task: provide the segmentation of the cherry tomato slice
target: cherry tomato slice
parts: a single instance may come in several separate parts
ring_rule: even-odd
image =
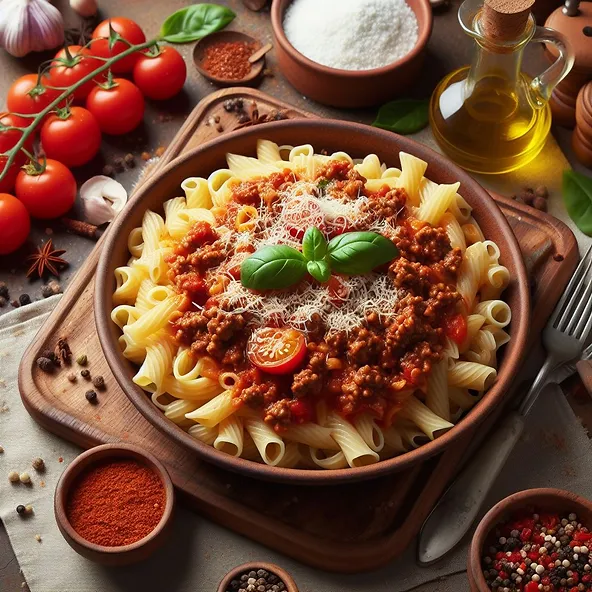
[[[265,327],[254,331],[247,345],[247,355],[252,364],[264,371],[271,374],[286,374],[294,372],[303,362],[306,354],[306,340],[302,333],[294,329],[286,327],[281,328]]]
[[[467,336],[467,322],[466,317],[461,313],[460,313],[446,317],[444,321],[444,333],[456,343],[460,345],[463,344]]]

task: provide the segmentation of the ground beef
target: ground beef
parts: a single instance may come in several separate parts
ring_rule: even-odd
[[[266,407],[264,414],[264,421],[275,426],[288,426],[292,421],[291,404],[290,406],[291,400],[288,398],[284,398],[276,401]]]
[[[240,182],[233,190],[233,200],[241,204],[259,206],[262,202],[267,204],[268,206],[278,199],[279,193],[289,180],[293,180],[293,174],[291,170],[286,170],[280,173],[273,173],[267,177]]]
[[[291,389],[294,397],[299,398],[309,395],[316,395],[320,394],[323,388],[327,372],[326,365],[326,354],[319,351],[314,351],[310,356],[308,361],[305,367],[294,375]]]
[[[348,338],[347,334],[343,331],[338,331],[340,332],[332,333],[327,337],[326,342],[329,348],[328,353],[328,358],[339,358],[343,357],[347,347],[348,342]]]
[[[350,362],[356,365],[361,365],[366,364],[377,357],[383,345],[383,341],[380,335],[368,328],[364,327],[359,327],[353,330],[348,341],[347,350],[347,357]]]
[[[387,191],[384,195],[380,192],[370,197],[367,203],[362,206],[361,212],[370,215],[372,221],[383,219],[397,219],[405,210],[406,202],[408,198],[408,194],[404,188],[397,188]]]
[[[414,293],[418,295],[425,291],[432,275],[432,271],[429,267],[402,257],[399,257],[392,262],[389,267],[389,273],[393,279],[394,286]]]
[[[404,225],[400,227],[396,237],[393,238],[393,241],[400,251],[400,256],[410,261],[430,265],[440,261],[451,249],[450,242],[444,229],[437,227],[431,227],[420,222],[417,229],[413,228],[409,225]]]
[[[342,383],[342,393],[339,398],[340,406],[343,411],[346,415],[351,415],[359,411],[361,406],[366,404],[367,400],[382,393],[387,385],[387,380],[382,370],[377,366],[364,365],[354,372],[348,373]]]
[[[190,346],[192,351],[196,356],[201,357],[208,355],[215,359],[223,364],[236,364],[241,362],[244,357],[245,336],[244,329],[246,322],[243,315],[226,312],[215,306],[203,310],[187,312],[173,324],[174,335],[179,342]]]
[[[276,402],[279,393],[278,391],[278,387],[273,381],[264,381],[262,382],[256,383],[237,391],[235,396],[236,400],[242,402],[250,407],[256,408],[260,408],[269,406]]]

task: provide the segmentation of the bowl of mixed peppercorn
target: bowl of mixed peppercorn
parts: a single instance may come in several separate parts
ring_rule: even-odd
[[[490,510],[478,525],[470,547],[468,561],[468,574],[472,592],[592,592],[592,502],[569,492],[556,489],[531,489],[514,494],[501,501]]]
[[[298,588],[292,577],[283,569],[275,564],[260,562],[253,562],[240,565],[231,570],[221,581],[218,588],[218,592],[298,592]]]

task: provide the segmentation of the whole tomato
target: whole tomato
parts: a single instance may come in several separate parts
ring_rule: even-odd
[[[26,208],[20,201],[10,194],[4,193],[0,193],[0,255],[11,253],[20,247],[26,240],[30,230],[30,218]]]
[[[13,83],[9,89],[7,97],[7,107],[9,111],[20,114],[35,115],[44,109],[61,94],[62,91],[58,91],[47,88],[43,85],[52,85],[47,75],[43,75],[40,84],[38,84],[38,74],[28,74],[19,78]]]
[[[41,128],[40,138],[43,149],[48,158],[56,160],[69,167],[74,167],[86,164],[98,153],[101,143],[101,131],[95,116],[85,108],[74,106],[68,109],[59,110],[56,114],[50,115]]]
[[[99,57],[108,58],[118,55],[129,48],[123,41],[117,41],[111,50],[109,47],[109,39],[110,30],[109,25],[125,40],[134,45],[144,43],[146,40],[144,33],[137,23],[127,18],[121,17],[114,18],[105,20],[98,25],[92,33],[92,40],[90,48],[92,54]],[[131,72],[139,56],[139,53],[133,53],[112,65],[111,70],[116,73],[124,73]]]
[[[115,78],[106,84],[95,87],[88,96],[86,104],[87,108],[95,117],[102,131],[107,134],[116,135],[126,134],[138,126],[142,120],[145,106],[144,98],[137,86],[125,79]]]
[[[67,167],[55,160],[47,159],[45,166],[39,165],[29,165],[18,174],[16,181],[15,190],[17,198],[24,204],[30,215],[37,218],[50,219],[62,216],[73,206],[77,190],[75,178]]]
[[[60,87],[69,87],[91,73],[102,65],[101,61],[93,57],[89,49],[76,45],[72,45],[59,51],[52,62],[49,74],[49,78],[51,86]],[[95,85],[93,80],[90,80],[75,91],[73,94],[74,99],[79,100],[84,100]]]
[[[163,100],[173,97],[182,89],[186,79],[187,68],[184,59],[177,50],[169,46],[165,46],[141,55],[133,68],[133,80],[143,94],[150,99]]]
[[[21,137],[23,132],[16,130],[6,128],[17,127],[27,127],[27,121],[19,117],[12,114],[0,114],[0,154],[14,147]],[[12,190],[17,176],[21,166],[25,163],[26,157],[24,153],[20,152],[16,156],[6,175],[0,182],[0,192],[8,192]],[[0,175],[4,170],[8,157],[4,156],[0,156]],[[32,139],[28,139],[24,147],[31,152],[32,148]]]

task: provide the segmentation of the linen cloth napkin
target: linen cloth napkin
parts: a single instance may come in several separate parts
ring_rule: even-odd
[[[147,562],[124,568],[108,568],[90,562],[75,553],[60,535],[53,514],[53,494],[59,475],[80,450],[46,431],[34,422],[22,405],[17,386],[18,363],[26,347],[58,301],[59,295],[10,312],[0,319],[0,444],[5,449],[0,455],[0,515],[5,525],[24,576],[32,592],[214,592],[219,581],[228,570],[244,561],[261,560],[275,562],[291,572],[302,592],[400,592],[414,590],[421,592],[456,592],[468,590],[465,570],[467,541],[443,561],[426,569],[415,565],[415,550],[412,545],[404,555],[387,567],[373,573],[350,576],[326,573],[306,566],[242,537],[182,508],[176,514],[174,531],[168,543]],[[546,388],[532,412],[524,435],[514,451],[485,504],[485,509],[512,492],[531,487],[558,486],[592,498],[591,443],[557,386]],[[31,476],[33,485],[11,484],[6,477],[10,470],[27,471]],[[33,505],[34,515],[23,518],[14,511],[18,504]],[[47,471],[38,474],[30,465],[34,457],[44,458]]]

